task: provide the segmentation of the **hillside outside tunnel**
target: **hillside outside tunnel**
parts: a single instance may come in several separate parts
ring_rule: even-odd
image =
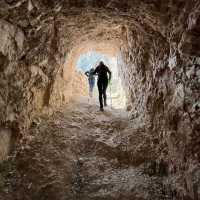
[[[193,0],[189,2],[182,0],[173,1],[169,0],[148,1],[144,0],[124,1],[81,1],[59,0],[53,1],[23,0],[9,1],[2,0],[0,11],[0,109],[1,134],[0,147],[1,156],[0,197],[10,199],[17,195],[17,199],[110,199],[188,199],[199,200],[200,172],[199,163],[200,157],[199,140],[200,118],[199,120],[200,69],[199,22],[200,2]],[[123,111],[118,109],[108,110],[104,113],[97,113],[98,108],[96,104],[90,105],[80,97],[88,95],[87,79],[83,74],[81,59],[90,59],[94,55],[100,59],[106,59],[111,70],[119,77],[113,80],[118,98],[115,103],[114,108],[123,107]],[[128,118],[125,110],[125,106],[129,113]],[[41,169],[36,174],[35,169]],[[12,152],[8,153],[11,145]],[[12,168],[13,175],[9,175]]]

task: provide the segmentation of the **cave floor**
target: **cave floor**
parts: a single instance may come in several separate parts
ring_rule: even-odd
[[[151,160],[150,151],[147,144],[145,146],[146,137],[142,131],[136,131],[130,126],[126,112],[122,110],[115,110],[108,107],[104,112],[100,112],[97,104],[90,104],[83,98],[80,102],[75,102],[70,106],[54,113],[50,118],[42,118],[30,129],[27,137],[22,143],[23,148],[20,148],[10,162],[12,166],[7,168],[9,171],[5,179],[6,184],[1,188],[0,199],[25,200],[68,200],[66,199],[77,200],[124,200],[143,200],[141,199],[154,200],[169,199],[163,192],[162,178],[160,176],[149,174],[152,169],[148,168],[146,160]]]

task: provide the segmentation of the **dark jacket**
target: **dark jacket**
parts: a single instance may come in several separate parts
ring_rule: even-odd
[[[98,76],[98,80],[109,80],[107,79],[111,80],[111,72],[107,66],[103,64],[99,64],[93,73],[93,74],[97,74]],[[109,77],[108,79],[108,75],[109,73]]]

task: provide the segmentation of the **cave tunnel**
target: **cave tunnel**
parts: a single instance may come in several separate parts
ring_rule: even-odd
[[[66,199],[75,200],[105,199],[112,200],[122,199],[127,200],[135,199],[148,200],[200,200],[200,150],[199,146],[200,118],[200,12],[200,0],[100,0],[0,0],[0,135],[0,199],[13,200],[62,200]],[[107,90],[109,105],[104,112],[99,112],[98,97],[98,92],[95,88],[95,98],[92,104],[87,101],[88,95],[88,83],[84,72],[92,67],[96,67],[99,61],[104,61],[113,73],[113,80]]]

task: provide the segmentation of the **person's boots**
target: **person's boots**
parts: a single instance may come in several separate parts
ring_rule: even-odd
[[[104,111],[103,107],[100,107],[100,111],[104,112],[102,111]]]

